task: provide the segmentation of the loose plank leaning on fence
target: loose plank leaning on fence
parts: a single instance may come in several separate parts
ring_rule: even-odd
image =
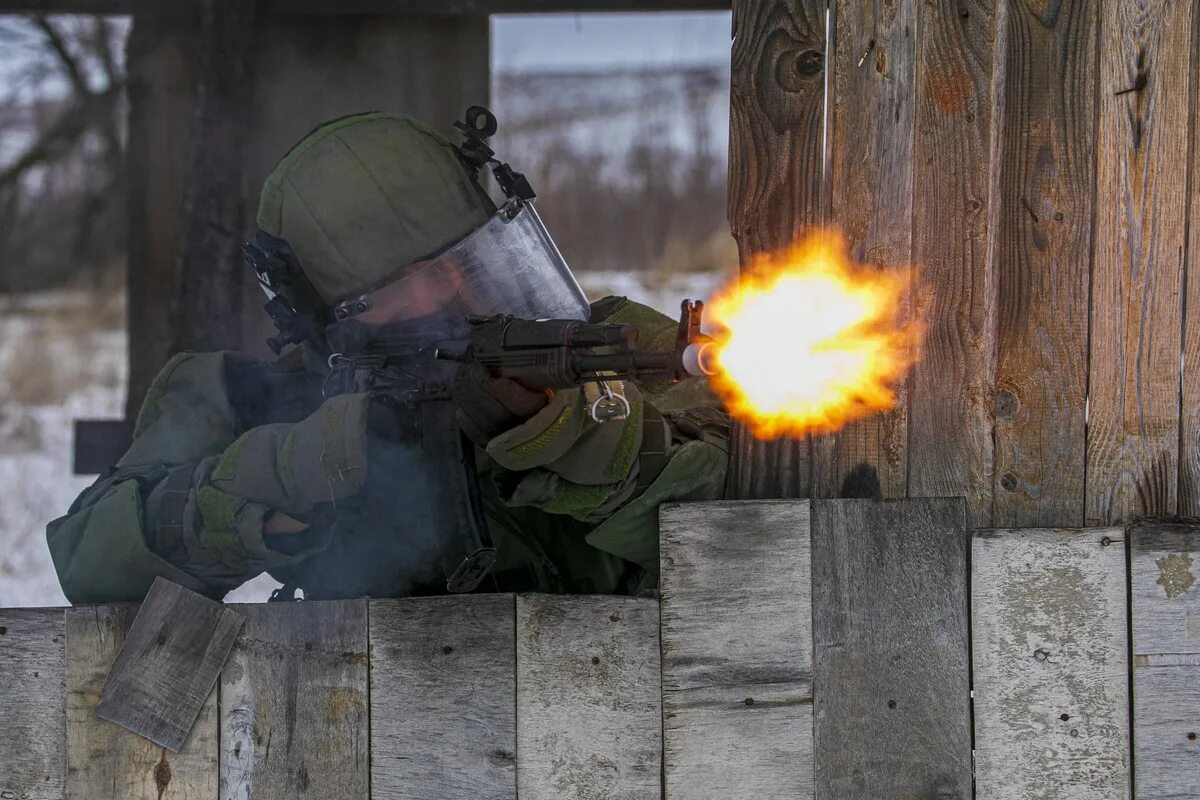
[[[1125,556],[1121,528],[1073,530],[1049,529],[1000,530],[976,533],[972,549],[972,614],[977,800],[1080,800],[1098,798],[1125,799],[1129,791]]]
[[[1130,563],[1132,595],[1133,680],[1136,796],[1140,798],[1200,798],[1200,588],[1195,577],[1200,571],[1200,527],[1180,525],[1145,525],[1131,529]]]
[[[365,599],[330,602],[315,601],[234,606],[247,621],[221,676],[221,800],[288,800],[300,796],[355,800],[368,798],[368,706],[367,608]]]
[[[65,753],[65,628],[62,608],[41,609],[0,609],[0,672],[5,683],[0,698],[0,798],[19,798],[23,800],[62,800],[66,768]]]
[[[885,797],[972,798],[967,615],[967,538],[964,500],[955,497],[891,501],[861,500],[814,501],[812,516],[812,544],[816,795],[819,800],[874,800]]]
[[[654,600],[617,597],[522,595],[517,597],[517,786],[521,800],[657,800],[661,795],[661,719],[658,603]]]
[[[67,800],[126,800],[131,797],[152,797],[167,800],[212,800],[217,794],[218,739],[216,690],[211,690],[181,751],[176,754],[93,714],[102,687],[137,612],[137,605],[115,605],[66,608],[67,754]]]
[[[661,511],[664,776],[667,800],[688,800],[811,797],[813,792],[812,627],[810,552],[810,500],[703,503],[664,506]]]
[[[375,601],[370,602],[371,708],[371,791],[375,800],[515,800],[516,701],[513,595],[479,595]]]
[[[120,725],[175,752],[180,751],[206,698],[210,694],[244,619],[230,608],[160,577],[154,583],[144,601],[101,690],[101,700],[95,711],[97,716]]]

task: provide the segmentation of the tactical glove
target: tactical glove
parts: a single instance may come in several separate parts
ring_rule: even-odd
[[[456,371],[452,388],[458,424],[471,441],[480,446],[485,446],[496,436],[519,425],[534,415],[548,404],[549,396],[544,392],[530,390],[516,381],[506,378],[492,378],[480,365],[464,364]]]

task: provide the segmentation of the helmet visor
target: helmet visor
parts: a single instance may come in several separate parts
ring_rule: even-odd
[[[436,318],[440,320],[438,335],[457,335],[467,332],[466,315],[508,314],[526,319],[588,319],[589,304],[531,203],[514,199],[504,204],[490,220],[435,257],[405,267],[386,284],[337,304],[334,309],[335,322],[353,321],[370,326],[388,326],[407,321]]]

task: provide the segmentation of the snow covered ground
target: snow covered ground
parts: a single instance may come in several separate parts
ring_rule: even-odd
[[[72,290],[17,297],[0,297],[0,607],[65,605],[45,542],[45,523],[63,514],[77,495],[94,479],[71,475],[72,421],[81,418],[114,418],[122,414],[126,379],[126,351],[124,311],[118,294]],[[581,274],[579,278],[590,297],[620,293],[674,315],[682,298],[704,299],[722,282],[722,276],[704,273],[655,274],[618,272]],[[226,599],[239,602],[263,602],[277,584],[264,575],[240,588]]]

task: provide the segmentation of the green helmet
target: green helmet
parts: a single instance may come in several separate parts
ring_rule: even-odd
[[[487,222],[496,208],[460,160],[452,144],[433,129],[409,117],[373,112],[338,119],[316,128],[281,159],[263,185],[257,220],[260,230],[287,243],[306,277],[322,300],[331,305],[384,282],[404,266],[433,255]]]

